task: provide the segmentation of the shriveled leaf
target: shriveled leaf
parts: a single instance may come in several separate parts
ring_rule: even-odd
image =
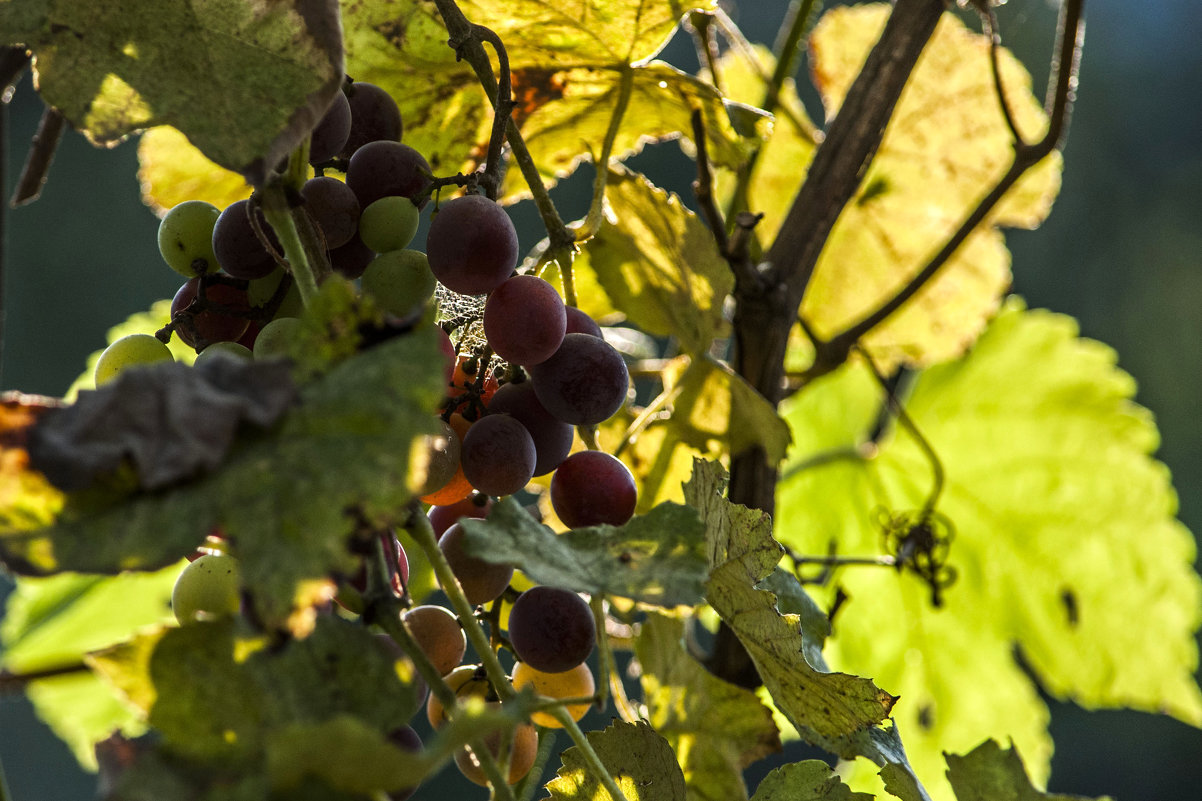
[[[68,492],[90,488],[101,478],[132,462],[140,489],[157,490],[214,470],[223,462],[243,422],[263,429],[274,423],[292,404],[298,393],[285,363],[219,359],[194,367],[173,362],[162,362],[122,373],[98,390],[81,392],[75,403],[45,414],[29,435],[30,466],[42,472],[58,488]]]
[[[62,5],[25,0],[0,6],[0,27],[8,44],[23,44],[34,52],[37,81],[43,97],[97,144],[112,145],[136,130],[167,123],[178,128],[212,160],[257,182],[285,155],[303,141],[326,110],[342,79],[342,46],[337,4],[332,0],[295,0],[268,4],[231,0],[217,7],[180,0],[165,0],[152,5],[134,6],[114,0]]]
[[[138,176],[144,203],[161,216],[176,205],[187,200],[202,200],[222,209],[237,201],[250,196],[252,188],[240,174],[223,168],[211,161],[177,129],[170,126],[157,126],[143,132],[138,140]]]
[[[629,723],[616,721],[602,731],[587,732],[587,739],[628,801],[685,801],[687,796],[684,777],[669,743],[645,722]],[[562,753],[563,764],[556,777],[544,787],[554,801],[604,801],[611,798],[575,746]]]
[[[809,664],[804,657],[806,635],[798,615],[781,615],[774,595],[755,586],[773,572],[783,550],[772,536],[772,520],[764,513],[731,503],[720,494],[725,485],[716,466],[698,463],[695,480],[684,487],[687,501],[699,509],[706,524],[710,556],[715,566],[706,587],[707,600],[748,651],[776,705],[805,738],[847,758],[861,753],[860,737],[887,717],[897,698],[875,686],[870,680],[840,673],[829,673]]]
[[[726,682],[712,674],[686,651],[683,641],[683,624],[678,620],[652,613],[644,623],[636,644],[636,655],[642,670],[641,679],[647,720],[658,733],[665,737],[676,753],[683,772],[689,801],[733,801],[747,797],[742,770],[756,760],[780,750],[780,740],[770,712],[751,691]]]
[[[583,246],[599,282],[613,302],[624,311],[628,319],[650,334],[678,337],[686,353],[704,354],[723,329],[722,309],[725,298],[733,287],[733,274],[719,254],[712,232],[674,196],[652,185],[645,177],[620,169],[611,169],[605,194],[610,214],[594,238]]]
[[[972,751],[963,755],[949,753],[945,755],[948,766],[947,774],[958,801],[1085,801],[1084,797],[1045,793],[1033,787],[1017,750],[1012,747],[1003,749],[996,741],[987,740]]]
[[[751,801],[872,801],[873,796],[866,793],[853,792],[827,764],[819,760],[804,760],[774,769],[762,779]]]
[[[677,504],[663,504],[619,527],[606,525],[575,529],[559,535],[537,521],[511,497],[495,504],[486,520],[461,519],[468,553],[491,562],[513,564],[535,582],[593,594],[615,595],[665,607],[695,604],[701,600],[705,568],[703,529],[695,511]]]
[[[1114,366],[1114,352],[1097,342],[1079,339],[1073,320],[1044,312],[1028,312],[1013,300],[964,359],[923,372],[907,402],[908,412],[943,462],[947,482],[937,508],[955,527],[947,562],[959,574],[939,610],[931,609],[929,588],[911,573],[859,568],[841,572],[838,583],[849,596],[826,652],[834,667],[869,673],[905,698],[895,711],[919,776],[938,775],[941,749],[967,749],[984,737],[1012,738],[1023,751],[1036,782],[1046,780],[1051,745],[1047,735],[1048,710],[1014,656],[1015,648],[1048,692],[1090,708],[1126,706],[1171,714],[1195,725],[1202,721],[1202,696],[1193,678],[1202,584],[1193,570],[1194,542],[1179,521],[1167,471],[1150,457],[1159,440],[1149,414],[1133,403],[1134,381]],[[864,366],[850,365],[789,400],[783,409],[796,441],[779,489],[777,536],[801,553],[825,553],[832,539],[841,554],[863,556],[881,554],[883,543],[876,513],[918,509],[931,486],[931,466],[910,435],[891,429],[870,452],[859,449],[875,427],[881,392]]]
[[[126,569],[149,569],[176,560],[195,547],[218,525],[237,543],[245,587],[259,619],[270,626],[304,629],[306,616],[291,616],[331,596],[331,575],[349,575],[358,565],[347,544],[362,523],[346,511],[354,508],[372,525],[387,525],[411,497],[408,485],[411,446],[418,435],[433,429],[433,413],[444,389],[436,336],[430,326],[384,342],[342,362],[303,389],[300,401],[271,432],[237,448],[220,471],[169,492],[145,494],[93,514],[64,515],[50,528],[0,537],[9,564],[24,572],[46,573],[72,569],[114,573]],[[332,339],[326,346],[331,356],[341,353],[347,343]]]

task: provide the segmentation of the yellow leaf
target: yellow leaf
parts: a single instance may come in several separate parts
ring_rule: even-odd
[[[191,144],[182,132],[169,126],[159,126],[143,132],[138,145],[139,170],[138,174],[144,202],[161,217],[172,207],[186,200],[204,200],[222,209],[236,201],[250,196],[251,188],[241,175],[218,166]]]

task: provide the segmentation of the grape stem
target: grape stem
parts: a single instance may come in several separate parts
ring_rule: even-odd
[[[539,746],[535,761],[531,769],[515,789],[515,793],[518,801],[531,801],[533,795],[542,784],[541,777],[554,747],[557,733],[540,725],[537,729],[539,741]]]
[[[481,660],[487,675],[503,704],[513,699],[516,693],[490,644],[488,636],[475,620],[473,607],[468,601],[445,556],[439,546],[428,517],[416,510],[410,516],[408,531],[422,549],[453,609],[459,618],[470,642]],[[566,729],[603,786],[609,791],[614,801],[627,801],[587,739],[563,706],[548,711]]]
[[[575,233],[576,242],[582,242],[592,238],[598,231],[604,218],[603,205],[609,170],[609,163],[618,131],[632,95],[634,71],[629,65],[624,65],[621,74],[618,97],[604,138],[600,155],[593,158],[596,168],[591,204],[585,219]]]
[[[281,242],[288,265],[299,290],[303,304],[307,307],[318,292],[317,278],[302,241],[288,200],[285,185],[276,181],[271,181],[262,190],[262,210],[267,221]]]

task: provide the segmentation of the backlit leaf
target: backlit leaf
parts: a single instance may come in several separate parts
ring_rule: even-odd
[[[167,124],[177,127],[212,160],[257,182],[308,135],[338,90],[342,75],[342,43],[336,3],[332,0],[291,0],[267,4],[238,0],[204,3],[176,0],[134,6],[115,0],[62,4],[33,0],[21,0],[0,5],[0,27],[6,44],[22,44],[32,50],[39,89],[43,97],[97,144],[112,145],[138,129]]]
[[[587,732],[587,739],[628,801],[686,801],[685,781],[670,744],[645,722],[629,723],[615,721],[603,731]],[[575,746],[562,753],[563,764],[556,776],[545,788],[553,801],[609,801],[611,798]]]
[[[1085,801],[1084,797],[1046,793],[1038,790],[1031,785],[1021,758],[1014,748],[1001,748],[994,740],[988,740],[965,755],[946,754],[948,769],[947,774],[958,801]]]
[[[853,792],[827,764],[819,760],[806,760],[777,768],[763,777],[751,801],[872,801],[874,797],[866,793]]]
[[[240,174],[223,168],[211,161],[177,129],[170,126],[157,126],[143,132],[138,139],[138,177],[142,190],[143,202],[161,216],[176,205],[187,200],[204,200],[223,210],[234,202],[251,196],[252,188]]]
[[[1079,339],[1072,320],[1044,312],[1027,312],[1014,300],[964,359],[923,372],[907,402],[908,412],[941,459],[948,480],[938,507],[955,528],[948,564],[959,574],[938,610],[931,608],[929,589],[909,572],[854,567],[839,573],[837,583],[848,595],[826,655],[839,668],[866,672],[902,695],[895,713],[920,776],[938,775],[941,750],[967,749],[984,737],[1011,738],[1023,750],[1036,783],[1045,781],[1051,745],[1046,732],[1048,712],[1014,655],[1016,647],[1048,693],[1092,708],[1122,706],[1165,712],[1197,726],[1202,720],[1202,696],[1192,676],[1198,661],[1192,634],[1198,628],[1202,583],[1193,571],[1194,543],[1175,516],[1177,504],[1164,467],[1150,458],[1158,437],[1148,412],[1132,403],[1133,381],[1114,366],[1114,353],[1097,342]],[[843,555],[876,555],[884,548],[876,512],[918,509],[931,485],[931,467],[909,435],[891,429],[873,449],[861,448],[875,426],[882,393],[862,365],[851,365],[790,399],[783,408],[796,442],[780,483],[777,537],[801,553],[824,553],[832,540]]]

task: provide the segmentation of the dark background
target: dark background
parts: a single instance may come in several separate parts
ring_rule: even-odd
[[[1202,441],[1196,421],[1202,360],[1202,101],[1202,61],[1196,0],[1091,0],[1080,94],[1067,148],[1063,191],[1048,222],[1036,232],[1010,232],[1015,288],[1034,307],[1046,307],[1078,317],[1084,334],[1115,346],[1122,366],[1139,380],[1139,402],[1155,411],[1164,439],[1158,456],[1172,468],[1181,503],[1181,518],[1194,530],[1202,529]],[[66,134],[41,201],[7,214],[0,388],[60,395],[83,367],[85,355],[103,345],[105,328],[175,291],[179,282],[160,261],[155,242],[157,219],[139,203],[134,143],[108,152],[94,149],[75,133]],[[1195,797],[1202,782],[1202,732],[1162,716],[1130,712],[1091,712],[1053,701],[1052,733],[1057,747],[1050,790],[1154,801]],[[15,801],[90,798],[94,793],[94,777],[77,771],[72,756],[35,718],[23,698],[0,698],[0,754]],[[1055,4],[1044,0],[1013,0],[1001,10],[1004,38],[1043,84],[1054,28]],[[40,113],[39,102],[26,81],[11,104],[3,154],[8,165],[2,188],[7,198]],[[634,165],[687,197],[692,171],[672,143],[639,156]],[[744,2],[739,22],[752,40],[772,42],[786,2]],[[565,219],[583,214],[590,169],[557,193]],[[515,209],[526,247],[538,237],[534,212]],[[691,47],[677,40],[667,56],[689,69]],[[0,598],[9,588],[0,576]],[[457,792],[444,785],[440,797]]]

